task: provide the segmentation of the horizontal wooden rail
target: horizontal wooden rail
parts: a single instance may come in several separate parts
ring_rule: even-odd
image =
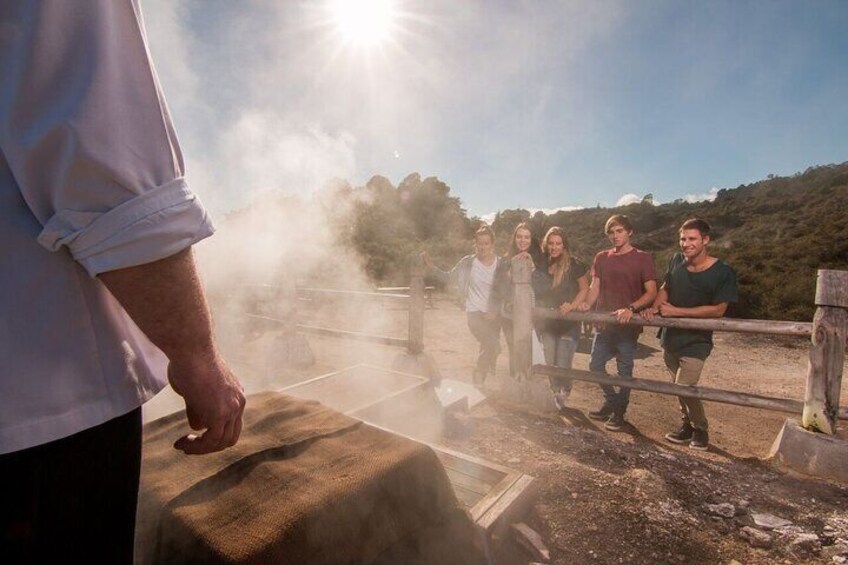
[[[327,328],[302,324],[297,324],[297,329],[302,332],[333,337],[339,337],[353,340],[406,348],[409,346],[410,341],[404,338],[400,338],[342,330]]]
[[[396,287],[379,287],[375,290],[378,292],[393,293],[403,292],[407,292],[411,290],[409,286],[398,286]],[[434,291],[436,287],[432,286],[423,287],[425,291]]]
[[[532,369],[534,375],[553,377],[561,377],[600,384],[616,386],[668,395],[687,397],[736,405],[797,414],[802,412],[804,405],[804,401],[763,396],[747,393],[735,392],[704,387],[678,385],[674,383],[644,379],[624,379],[610,376],[605,374],[573,369],[564,369],[559,367],[536,364]],[[842,408],[839,413],[839,419],[848,420],[848,410]]]
[[[383,299],[392,299],[409,300],[410,294],[401,294],[385,292],[357,291],[353,290],[331,289],[307,288],[297,288],[297,294],[314,295],[321,294],[337,296],[354,296],[362,298]]]
[[[651,322],[637,315],[633,315],[629,325],[731,332],[797,336],[810,337],[812,333],[812,323],[806,322],[755,320],[724,318],[701,319],[697,318],[669,318],[655,317]],[[563,315],[554,310],[535,307],[532,312],[535,319],[559,319],[604,324],[617,323],[615,315],[608,313],[580,312],[573,312]]]
[[[305,333],[309,333],[333,337],[337,337],[367,342],[406,348],[409,344],[409,340],[404,338],[398,338],[387,336],[327,328],[305,324],[297,324],[296,329]],[[251,314],[246,314],[246,318],[267,322],[283,324],[285,321],[266,316]]]

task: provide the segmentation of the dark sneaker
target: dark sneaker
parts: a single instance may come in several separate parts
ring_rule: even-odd
[[[561,388],[553,391],[553,400],[556,407],[558,411],[563,412],[567,410],[567,401],[571,391]]]
[[[688,421],[682,425],[680,429],[675,432],[670,432],[665,435],[665,439],[670,442],[677,444],[688,444],[693,438],[694,429]]]
[[[606,403],[604,403],[601,408],[595,411],[589,411],[587,416],[591,419],[599,421],[604,421],[608,420],[613,413],[613,407]]]
[[[615,414],[615,413],[604,423],[604,429],[612,431],[618,431],[624,428],[626,424],[626,422],[623,415]]]
[[[708,449],[709,439],[707,430],[694,429],[692,438],[689,445],[690,448],[702,451],[706,451]]]

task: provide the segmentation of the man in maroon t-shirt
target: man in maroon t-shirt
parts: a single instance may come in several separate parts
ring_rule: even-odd
[[[656,275],[652,256],[633,247],[630,242],[633,232],[632,225],[626,215],[614,215],[605,223],[605,231],[613,247],[596,255],[592,266],[592,284],[585,303],[580,308],[585,311],[594,306],[598,311],[615,313],[619,324],[602,326],[595,334],[590,357],[590,371],[606,373],[606,363],[615,357],[618,377],[632,380],[635,353],[641,328],[628,325],[633,314],[651,305],[657,293]],[[589,418],[606,421],[605,428],[614,431],[622,429],[625,425],[624,416],[629,402],[630,388],[620,387],[618,391],[611,385],[601,385],[605,398],[603,406],[599,410],[589,412]]]

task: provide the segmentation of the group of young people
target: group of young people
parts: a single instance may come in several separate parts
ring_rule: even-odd
[[[438,269],[425,257],[436,276],[454,284],[459,304],[466,310],[469,329],[480,344],[473,380],[478,385],[494,372],[500,349],[500,334],[503,330],[510,353],[510,373],[514,375],[511,259],[518,258],[533,262],[532,284],[536,306],[553,309],[562,314],[590,310],[613,313],[617,323],[603,324],[595,329],[590,356],[589,371],[605,373],[607,363],[615,358],[618,379],[632,379],[636,351],[642,327],[630,323],[635,314],[651,321],[655,317],[715,318],[724,316],[729,304],[738,300],[736,276],[732,268],[708,252],[712,228],[706,220],[694,218],[683,223],[679,230],[680,251],[671,258],[662,279],[658,279],[651,255],[632,246],[633,225],[627,216],[619,214],[611,216],[603,227],[612,247],[596,254],[590,267],[573,255],[563,228],[551,227],[537,245],[529,224],[521,223],[514,229],[507,253],[500,257],[495,253],[494,232],[486,225],[475,231],[475,253],[462,258],[450,272]],[[675,384],[695,386],[713,346],[711,331],[662,328],[660,334],[665,364]],[[581,322],[558,319],[541,319],[534,322],[547,364],[570,369],[580,337]],[[679,397],[683,423],[679,429],[664,436],[669,441],[702,450],[708,449],[708,422],[700,399]],[[617,431],[624,428],[631,388],[601,385],[605,402],[588,416],[603,422],[606,430]],[[551,379],[553,400],[559,410],[564,410],[572,385],[571,379]]]

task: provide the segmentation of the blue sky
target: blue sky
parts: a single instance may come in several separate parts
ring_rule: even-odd
[[[707,195],[712,188],[730,188],[775,174],[790,174],[812,165],[848,161],[848,1],[758,2],[471,0],[395,1],[398,14],[390,41],[370,49],[344,45],[323,1],[258,2],[142,0],[152,51],[188,160],[190,181],[214,212],[232,209],[271,189],[305,194],[332,177],[348,178],[355,186],[380,173],[396,183],[412,171],[446,181],[471,213],[481,215],[503,209],[614,205],[623,195],[652,193],[659,202]]]

